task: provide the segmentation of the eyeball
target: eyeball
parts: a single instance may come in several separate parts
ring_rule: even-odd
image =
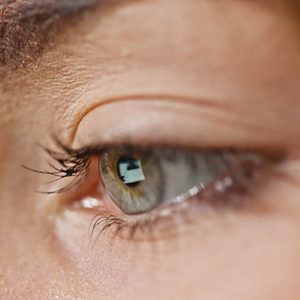
[[[208,184],[216,183],[216,189],[220,190],[220,183],[224,176],[232,182],[231,178],[225,176],[234,176],[243,173],[244,169],[242,164],[249,163],[254,165],[259,163],[258,157],[253,154],[222,153],[217,151],[197,151],[174,149],[164,149],[148,150],[131,147],[127,148],[121,147],[107,151],[100,161],[100,172],[105,189],[112,200],[125,214],[140,214],[148,212],[161,205],[173,202],[180,202],[205,190]],[[222,182],[222,188],[226,186]]]
[[[106,152],[100,162],[100,171],[103,182],[109,195],[116,205],[126,214],[140,214],[151,210],[159,204],[162,198],[164,183],[162,171],[155,157],[138,151],[126,151],[118,149]]]

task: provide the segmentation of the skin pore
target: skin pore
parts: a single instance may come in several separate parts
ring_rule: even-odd
[[[300,88],[300,29],[295,8],[280,1],[198,0],[137,0],[133,1],[114,1],[110,5],[100,4],[59,24],[60,28],[44,47],[35,60],[18,69],[10,65],[1,65],[2,79],[0,85],[0,183],[0,298],[11,299],[182,299],[234,300],[299,299],[300,247],[300,177],[299,173],[300,127],[298,123],[300,112],[299,100]],[[61,183],[45,184],[54,178],[24,170],[22,164],[40,170],[47,170],[49,157],[38,145],[55,148],[51,134],[58,136],[64,143],[78,147],[99,143],[120,144],[129,142],[136,145],[158,146],[204,149],[256,149],[263,152],[285,152],[284,160],[261,173],[251,184],[252,194],[245,197],[248,204],[240,210],[229,209],[213,210],[193,218],[197,220],[188,224],[181,222],[178,226],[176,237],[137,241],[112,237],[110,232],[100,235],[92,250],[90,246],[89,227],[96,210],[77,210],[62,204],[67,200],[75,203],[82,190],[64,194],[45,195],[34,191],[48,191]]]

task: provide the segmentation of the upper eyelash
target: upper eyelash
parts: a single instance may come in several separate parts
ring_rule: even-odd
[[[57,190],[42,192],[48,194],[62,193],[70,190],[76,185],[83,181],[89,167],[90,162],[90,158],[92,155],[104,153],[102,152],[105,151],[100,148],[89,147],[78,149],[73,149],[65,145],[59,140],[55,139],[56,144],[62,151],[56,151],[42,146],[42,148],[51,158],[57,162],[58,166],[53,165],[52,163],[48,161],[48,165],[50,168],[50,170],[39,170],[23,165],[22,167],[30,171],[41,174],[50,175],[56,177],[56,179],[50,182],[61,180],[70,177],[74,177],[74,180],[66,186]]]
[[[93,146],[89,146],[76,149],[66,145],[59,139],[53,136],[53,139],[56,145],[60,150],[60,151],[55,150],[42,146],[41,147],[51,158],[57,162],[58,166],[54,166],[51,162],[47,162],[50,169],[48,170],[40,170],[36,169],[23,165],[22,167],[30,171],[41,174],[53,176],[57,178],[49,183],[67,178],[74,177],[74,180],[66,186],[56,190],[50,191],[38,191],[45,194],[50,194],[63,193],[72,190],[72,188],[83,181],[86,175],[89,168],[90,162],[90,158],[93,156],[100,156],[104,153],[110,149],[114,147],[127,147],[125,148],[134,147],[131,145],[115,145],[115,144],[103,146],[99,145]]]
[[[56,178],[50,183],[72,177],[75,178],[70,183],[63,187],[52,191],[38,191],[42,193],[49,194],[63,193],[72,190],[73,187],[83,182],[87,174],[92,156],[101,156],[107,151],[113,148],[120,147],[126,148],[128,150],[134,150],[137,146],[126,144],[92,145],[80,148],[73,148],[64,144],[61,140],[54,136],[53,138],[54,142],[59,150],[55,150],[42,146],[41,147],[53,160],[57,162],[57,166],[48,161],[49,170],[39,170],[23,165],[22,167],[30,171],[41,174],[50,175]],[[149,148],[144,145],[139,145],[139,151],[149,151]],[[173,149],[174,147],[158,146],[154,149]],[[222,152],[236,152],[236,150],[229,149],[225,150],[223,148]],[[189,150],[189,147],[184,147],[185,150]],[[175,147],[178,149],[183,147]]]
[[[46,147],[41,146],[44,151],[54,160],[58,163],[58,166],[54,166],[51,162],[47,162],[50,169],[48,170],[39,170],[32,168],[23,165],[22,167],[30,171],[37,173],[46,175],[50,175],[56,177],[53,181],[48,182],[51,183],[67,178],[74,177],[74,179],[66,186],[56,190],[50,191],[38,191],[45,194],[52,194],[63,193],[72,190],[72,188],[83,181],[86,175],[89,168],[90,162],[90,158],[93,156],[100,156],[110,149],[116,147],[122,147],[127,149],[135,147],[132,145],[116,145],[96,146],[89,146],[81,148],[74,149],[64,144],[58,139],[54,137],[54,140],[57,146],[61,151],[56,151]],[[144,149],[142,146],[140,150]]]

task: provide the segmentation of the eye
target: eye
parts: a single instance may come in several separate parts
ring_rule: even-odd
[[[51,164],[53,170],[37,172],[55,176],[56,180],[62,179],[63,186],[54,191],[49,191],[46,193],[63,193],[61,202],[71,209],[82,209],[91,213],[93,232],[102,224],[101,232],[107,228],[116,228],[115,234],[120,233],[125,238],[136,238],[137,234],[144,240],[146,234],[153,239],[163,236],[163,230],[170,232],[175,228],[169,221],[177,220],[177,217],[192,210],[196,215],[196,207],[207,207],[216,208],[219,203],[223,207],[231,208],[231,204],[243,203],[243,197],[254,183],[251,180],[257,169],[273,162],[277,158],[250,151],[204,150],[170,147],[142,147],[130,145],[94,146],[78,149],[72,149],[57,141],[59,147],[62,151],[46,150],[51,157],[56,160],[57,164]],[[152,229],[161,228],[155,233]],[[70,181],[64,182],[68,178],[74,178]],[[163,224],[163,229],[158,225]]]
[[[119,148],[108,151],[104,154],[99,164],[99,168],[102,180],[106,190],[113,202],[126,214],[139,214],[148,212],[158,207],[176,202],[181,202],[190,197],[205,191],[208,186],[215,183],[219,183],[219,190],[223,188],[220,185],[229,187],[237,180],[241,181],[243,176],[253,168],[259,165],[262,160],[261,156],[247,153],[240,154],[227,152],[205,151],[194,151],[170,149],[151,150],[128,148]]]
[[[164,196],[164,184],[165,186],[163,170],[159,160],[149,153],[136,151],[113,150],[104,154],[104,156],[100,161],[100,171],[103,182],[107,192],[116,205],[126,214],[137,214],[149,211],[155,208],[162,200]]]

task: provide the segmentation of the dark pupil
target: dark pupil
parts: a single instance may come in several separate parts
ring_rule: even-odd
[[[121,179],[124,183],[125,184],[129,186],[135,186],[139,184],[141,182],[145,180],[144,173],[143,174],[142,164],[140,160],[128,157],[122,157],[118,162],[118,172]]]

